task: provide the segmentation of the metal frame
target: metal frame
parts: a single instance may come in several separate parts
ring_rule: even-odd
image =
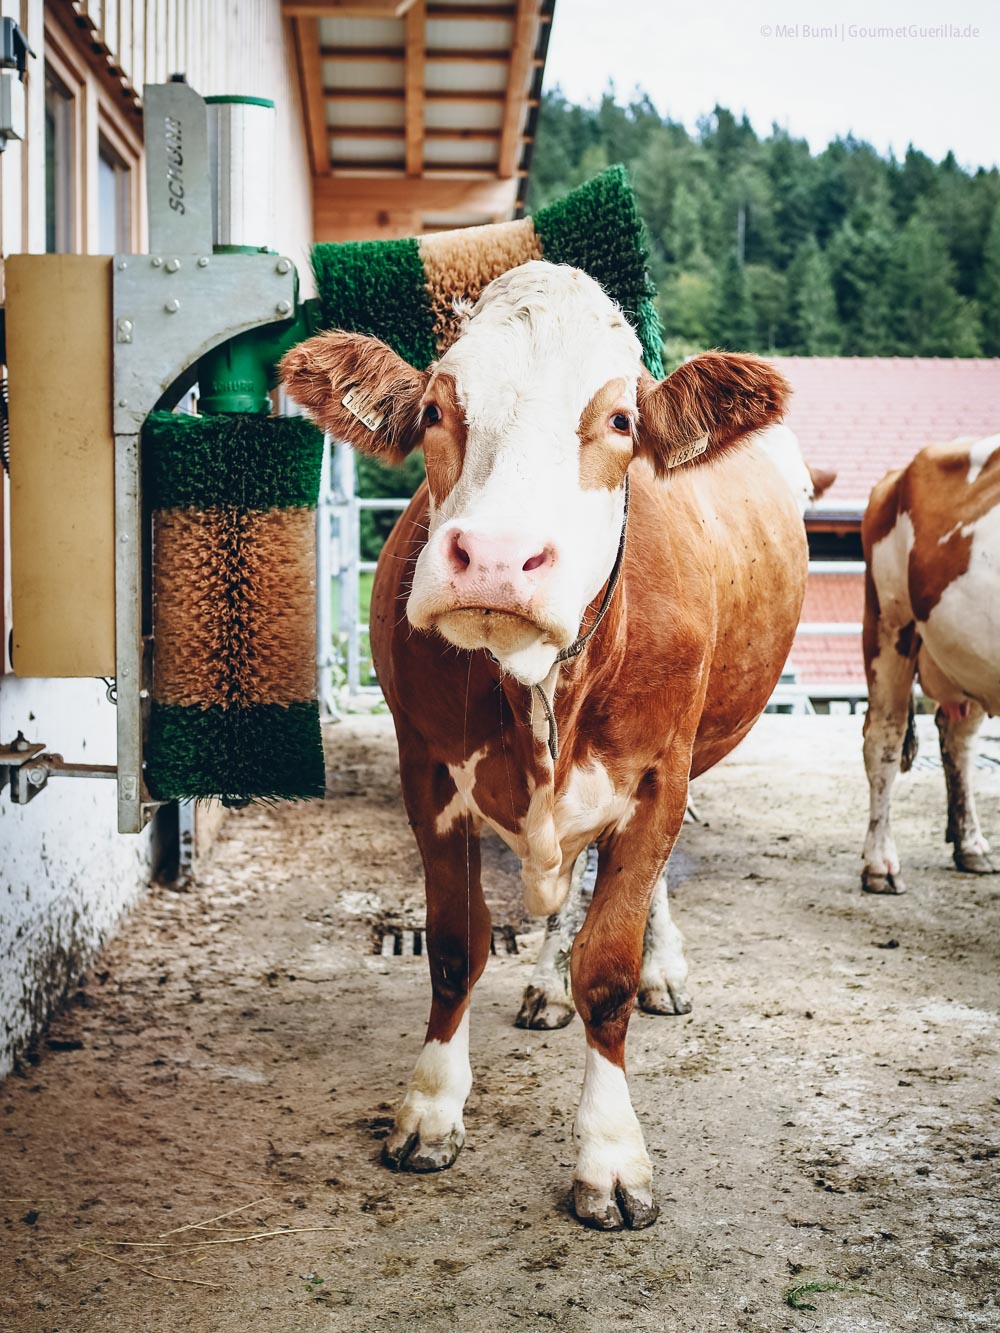
[[[143,783],[143,712],[149,684],[143,632],[143,553],[144,521],[141,486],[140,431],[147,416],[205,353],[240,333],[289,318],[294,313],[297,277],[293,263],[285,257],[265,254],[115,255],[113,261],[114,412],[115,452],[115,588],[118,770],[118,828],[121,833],[140,832],[159,803],[152,801]]]

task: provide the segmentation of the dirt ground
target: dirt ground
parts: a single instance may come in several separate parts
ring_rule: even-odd
[[[230,817],[212,862],[187,893],[156,888],[126,924],[32,1058],[0,1088],[0,1328],[28,1333],[427,1330],[705,1331],[998,1329],[1000,879],[957,875],[944,842],[943,773],[925,762],[897,787],[896,828],[912,891],[899,899],[871,899],[858,892],[866,803],[858,718],[767,718],[735,755],[695,785],[702,825],[685,825],[674,877],[675,916],[687,936],[695,1012],[684,1018],[635,1017],[630,1036],[630,1084],[655,1167],[662,1217],[645,1233],[600,1234],[582,1229],[568,1211],[573,1119],[584,1059],[580,1020],[554,1034],[518,1031],[511,1022],[540,937],[521,932],[519,955],[493,958],[475,995],[471,1036],[476,1082],[466,1114],[467,1147],[448,1173],[392,1176],[378,1163],[379,1147],[419,1046],[429,998],[425,959],[373,955],[373,922],[421,922],[419,861],[401,810],[389,718],[364,716],[329,729],[330,800],[310,807],[248,810]],[[494,842],[485,869],[497,921],[521,924],[513,865]],[[977,770],[985,828],[1000,842],[1000,764]],[[1000,761],[1000,723],[991,722],[985,752]],[[923,718],[923,755],[936,751]]]

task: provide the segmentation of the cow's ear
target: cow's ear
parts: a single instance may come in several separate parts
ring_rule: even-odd
[[[708,461],[752,433],[781,419],[790,390],[786,381],[769,362],[753,356],[711,352],[690,359],[660,383],[644,373],[638,385],[639,426],[637,454],[647,458],[660,476],[679,466]]]
[[[429,375],[413,368],[384,343],[370,336],[333,330],[309,339],[289,351],[280,362],[279,375],[289,397],[307,409],[317,424],[337,438],[388,463],[399,463],[420,439],[421,400]]]

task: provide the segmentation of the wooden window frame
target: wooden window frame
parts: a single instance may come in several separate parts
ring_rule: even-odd
[[[129,238],[128,252],[142,252],[145,239],[144,162],[142,136],[132,117],[113,101],[86,60],[74,46],[71,36],[47,9],[45,17],[45,63],[69,96],[70,182],[70,235],[67,253],[100,253],[99,188],[100,143],[103,139],[128,174]]]

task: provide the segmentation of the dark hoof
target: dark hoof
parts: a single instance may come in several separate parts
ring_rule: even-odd
[[[396,1142],[392,1136],[382,1146],[382,1163],[393,1170],[426,1173],[442,1170],[451,1166],[457,1157],[464,1143],[464,1133],[456,1126],[443,1141],[423,1143],[416,1132]]]
[[[647,1228],[655,1222],[659,1214],[659,1208],[652,1199],[645,1200],[616,1185],[613,1196],[580,1181],[573,1181],[573,1204],[576,1217],[585,1225],[594,1229],[607,1231],[629,1229],[637,1230]]]
[[[553,1030],[569,1025],[576,1011],[568,997],[564,1000],[557,1000],[538,988],[530,985],[525,988],[519,1011],[514,1021],[516,1027],[525,1029],[544,1030]]]
[[[958,870],[967,873],[981,875],[997,874],[1000,869],[986,854],[975,852],[964,852],[956,848],[954,852],[954,861]]]
[[[882,873],[873,871],[866,868],[862,875],[862,889],[865,893],[884,895],[897,895],[907,892],[907,887],[900,873]]]
[[[693,1007],[690,997],[684,991],[676,992],[666,986],[664,989],[654,989],[640,990],[638,997],[639,1007],[646,1013],[672,1016],[689,1014]]]

